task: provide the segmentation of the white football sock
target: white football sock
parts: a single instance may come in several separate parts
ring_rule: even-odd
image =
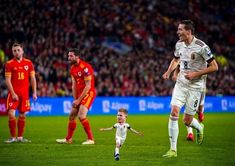
[[[199,131],[203,130],[202,129],[202,126],[200,124],[197,119],[193,118],[193,119],[190,125],[192,127]]]
[[[116,147],[115,150],[115,155],[118,154],[119,154],[119,148]]]
[[[186,126],[188,134],[193,133],[193,131],[192,127]]]
[[[169,136],[170,140],[171,150],[177,151],[177,141],[179,132],[178,121],[178,117],[172,117],[172,116],[169,118],[168,127]]]

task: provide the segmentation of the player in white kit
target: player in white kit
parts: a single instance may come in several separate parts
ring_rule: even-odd
[[[199,106],[197,112],[198,116],[198,120],[199,122],[203,122],[204,118],[204,107],[206,92],[206,88],[203,91],[200,101]],[[186,126],[187,132],[187,137],[186,137],[188,141],[194,141],[194,136],[192,127]],[[176,69],[174,71],[172,78],[173,81],[176,81],[177,79],[178,74],[180,70],[179,68],[180,68],[179,64]],[[208,77],[204,76],[204,80],[205,86],[206,87],[206,78]]]
[[[117,123],[112,126],[113,127],[105,128],[101,128],[100,131],[109,131],[115,128],[116,130],[116,137],[115,135],[116,143],[116,147],[114,152],[114,156],[115,160],[119,160],[120,158],[119,150],[120,148],[124,143],[126,139],[128,129],[134,133],[139,135],[143,135],[142,133],[137,131],[132,128],[131,127],[127,122],[126,124],[126,120],[128,113],[126,109],[120,109],[118,110],[117,119]]]
[[[203,142],[203,135],[204,125],[199,123],[194,117],[199,105],[200,99],[205,88],[204,77],[208,74],[214,72],[218,70],[218,66],[208,46],[202,41],[198,39],[194,36],[194,23],[190,20],[184,20],[179,23],[177,32],[179,40],[176,44],[175,48],[174,57],[171,62],[169,66],[167,71],[163,75],[163,79],[169,79],[171,72],[176,68],[179,63],[180,67],[180,71],[177,77],[176,83],[173,91],[171,103],[171,111],[168,125],[168,129],[170,141],[170,149],[163,157],[171,158],[172,157],[177,157],[177,142],[179,130],[178,125],[178,121],[180,110],[185,104],[184,117],[184,124],[188,126],[192,127],[197,130],[196,140],[199,145]]]

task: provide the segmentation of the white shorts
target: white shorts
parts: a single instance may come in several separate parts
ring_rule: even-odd
[[[120,146],[123,145],[126,139],[118,136],[116,136],[116,144],[119,144]]]
[[[205,101],[206,92],[205,91],[203,92],[202,93],[200,101],[200,106],[203,105],[204,105]]]
[[[179,107],[181,109],[185,104],[185,108],[184,113],[191,115],[195,115],[195,114],[198,109],[202,95],[203,92],[197,91],[192,90],[187,88],[181,84],[180,83],[176,83],[174,88],[171,101],[171,105],[174,105]]]

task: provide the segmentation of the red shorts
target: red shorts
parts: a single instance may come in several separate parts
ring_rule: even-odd
[[[95,96],[94,92],[91,91],[81,100],[80,105],[82,105],[86,106],[88,110],[89,110],[95,98]]]
[[[12,95],[9,93],[8,92],[7,99],[7,111],[11,109],[15,110],[18,109],[18,111],[22,113],[27,112],[30,110],[30,103],[29,96],[26,92],[26,94],[22,92],[23,93],[19,93],[17,94],[19,98],[19,100],[14,100],[12,99]]]

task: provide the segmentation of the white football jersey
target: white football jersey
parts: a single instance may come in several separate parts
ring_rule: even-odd
[[[116,128],[116,138],[117,136],[123,138],[121,139],[126,139],[127,132],[128,131],[126,130],[131,128],[129,124],[127,123],[119,124],[121,123],[118,123],[114,124],[113,128]]]
[[[190,89],[204,91],[206,87],[206,75],[204,75],[199,78],[193,79],[194,80],[189,80],[185,78],[185,73],[189,71],[199,71],[202,69],[207,67],[207,61],[213,58],[213,54],[211,52],[209,47],[202,41],[194,37],[192,43],[188,46],[183,42],[178,41],[176,44],[175,49],[174,55],[176,58],[180,58],[180,72],[177,78],[177,82],[184,84],[184,86],[188,87]]]

